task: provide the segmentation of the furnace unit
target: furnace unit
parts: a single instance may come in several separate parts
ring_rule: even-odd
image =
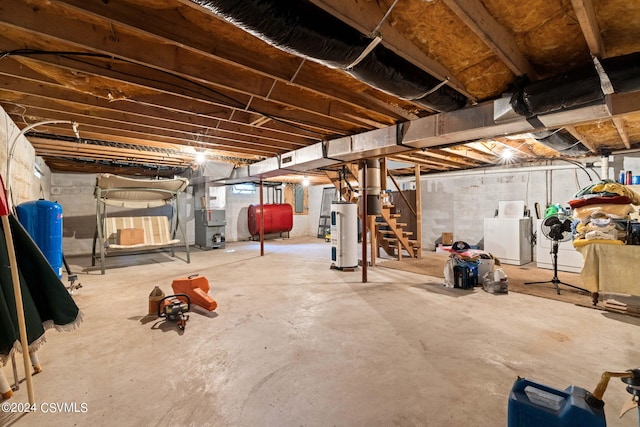
[[[212,209],[195,210],[195,245],[203,249],[225,248],[225,229],[226,223],[225,214],[225,210]]]
[[[194,195],[196,199],[200,201],[198,210],[196,207],[194,214],[195,245],[203,249],[225,248],[225,229],[226,225],[225,202],[225,187],[215,186],[208,182],[198,182],[194,184]]]

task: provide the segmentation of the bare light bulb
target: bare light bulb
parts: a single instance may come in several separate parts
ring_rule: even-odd
[[[201,164],[205,162],[206,158],[206,157],[204,152],[197,152],[195,156],[195,160],[197,164]]]

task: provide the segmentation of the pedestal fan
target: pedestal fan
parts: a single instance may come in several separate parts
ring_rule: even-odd
[[[582,288],[562,282],[558,277],[558,252],[559,242],[571,240],[571,220],[564,215],[560,214],[551,214],[553,215],[546,216],[541,225],[541,230],[545,237],[552,240],[553,267],[554,275],[550,281],[528,282],[523,283],[526,285],[533,284],[553,283],[555,285],[558,296],[560,292],[558,285],[560,284],[587,292],[589,292]]]

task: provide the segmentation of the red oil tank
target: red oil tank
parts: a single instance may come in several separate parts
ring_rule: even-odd
[[[293,226],[293,210],[291,204],[264,204],[264,234],[288,232],[292,230]],[[260,204],[251,204],[248,209],[248,226],[251,236],[256,236],[260,234],[260,217],[261,209]]]

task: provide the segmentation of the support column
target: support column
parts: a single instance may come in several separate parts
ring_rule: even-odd
[[[372,267],[376,265],[377,245],[377,235],[376,220],[376,216],[372,215],[367,217],[369,222],[370,238],[370,247],[371,265]]]
[[[416,193],[415,197],[416,221],[416,238],[419,248],[416,254],[416,258],[422,258],[422,214],[421,191],[421,186],[420,177],[421,167],[418,163],[415,166],[415,189]]]
[[[362,215],[361,219],[362,227],[362,283],[367,283],[367,228],[368,230],[367,223],[367,187],[367,162],[363,160],[363,177],[361,185],[362,192],[361,196],[362,208]]]
[[[601,161],[601,178],[602,180],[610,178],[609,177],[609,157],[604,155],[600,157]]]
[[[263,191],[263,181],[264,180],[260,179],[260,189],[259,193],[260,205],[260,255],[264,257],[264,214]]]

